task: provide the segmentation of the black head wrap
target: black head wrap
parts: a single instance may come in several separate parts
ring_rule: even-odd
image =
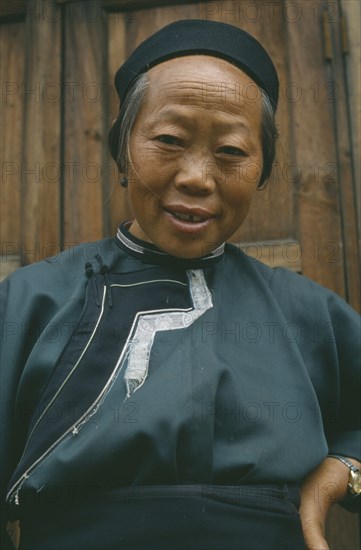
[[[274,109],[277,107],[279,86],[277,73],[271,59],[261,44],[253,37],[243,30],[231,25],[219,22],[203,20],[181,20],[170,24],[158,31],[140,44],[115,74],[115,86],[122,103],[129,88],[136,78],[153,67],[167,60],[178,57],[203,54],[225,59],[242,70],[254,80],[265,92],[268,96]]]

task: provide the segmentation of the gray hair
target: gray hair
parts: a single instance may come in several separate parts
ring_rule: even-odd
[[[130,135],[136,119],[144,99],[146,91],[149,85],[149,81],[146,72],[136,79],[127,95],[121,110],[122,112],[119,128],[116,151],[116,157],[113,157],[117,165],[122,172],[126,174],[128,170],[129,158],[129,149]]]
[[[126,174],[128,169],[129,160],[129,145],[130,137],[135,121],[143,102],[146,91],[149,85],[149,81],[146,72],[137,78],[131,87],[122,106],[121,111],[112,128],[109,135],[109,143],[111,153],[120,171]],[[275,122],[275,113],[268,95],[262,89],[260,89],[263,107],[262,122],[262,137],[263,169],[259,185],[259,187],[263,186],[270,175],[275,156],[276,144],[278,136],[278,131]]]
[[[275,120],[275,112],[269,97],[261,88],[262,105],[263,109],[262,116],[262,142],[263,164],[263,169],[260,181],[258,187],[262,187],[267,181],[270,176],[276,152],[276,144],[279,134]]]

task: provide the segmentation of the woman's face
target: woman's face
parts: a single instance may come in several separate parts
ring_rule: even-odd
[[[255,84],[247,75],[224,60],[206,56],[193,56],[169,60],[149,70],[149,88],[132,130],[129,147],[131,161],[128,175],[129,185],[129,194],[135,218],[130,230],[133,235],[154,244],[167,253],[181,258],[193,258],[205,255],[231,237],[245,219],[262,172],[262,141],[261,130],[262,108],[261,93],[255,94]]]

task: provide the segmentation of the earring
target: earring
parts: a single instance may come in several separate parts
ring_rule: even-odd
[[[128,181],[127,177],[123,177],[120,182],[120,183],[123,188],[127,188],[128,186]]]
[[[257,186],[257,191],[261,191],[262,190],[266,187],[268,182],[267,179],[265,180]]]

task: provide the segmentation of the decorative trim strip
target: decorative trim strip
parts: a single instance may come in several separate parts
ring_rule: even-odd
[[[169,279],[157,279],[155,280],[151,280],[142,282],[127,284],[113,284],[109,285],[113,288],[114,287],[119,287],[123,288],[132,287],[150,284],[153,283],[162,283],[167,282],[172,283],[183,286],[187,287],[187,284],[180,281]]]
[[[124,378],[127,388],[127,395],[128,397],[143,385],[147,377],[151,350],[156,333],[160,331],[182,329],[188,327],[206,311],[213,307],[212,298],[203,274],[202,270],[189,270],[187,273],[190,285],[190,291],[193,303],[194,309],[187,311],[165,312],[153,314],[145,314],[140,316],[136,330],[130,342],[129,349],[128,363]]]

